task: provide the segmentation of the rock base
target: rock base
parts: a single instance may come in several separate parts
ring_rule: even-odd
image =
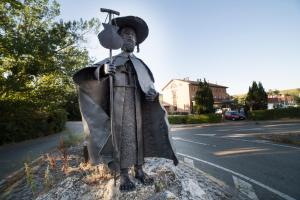
[[[144,167],[146,173],[153,177],[155,182],[152,186],[145,186],[135,179],[131,180],[136,184],[136,190],[129,192],[119,192],[119,178],[116,179],[116,185],[114,184],[114,180],[111,176],[108,178],[104,178],[93,184],[87,183],[87,178],[77,174],[72,176],[68,177],[47,193],[42,195],[37,198],[38,200],[67,199],[77,200],[88,199],[107,199],[138,200],[170,200],[193,199],[198,200],[237,199],[247,199],[226,186],[213,181],[202,172],[180,163],[176,168],[170,160],[154,158],[151,158],[146,160]]]
[[[44,156],[37,162],[29,164],[30,173],[22,173],[18,179],[11,179],[12,181],[6,181],[1,190],[0,199],[21,199],[25,200],[29,199],[48,200],[58,199],[69,200],[86,200],[103,199],[107,200],[111,199],[116,200],[183,200],[187,200],[191,199],[196,200],[227,200],[237,199],[242,200],[247,198],[237,191],[229,187],[201,171],[180,162],[178,166],[174,166],[171,160],[159,158],[147,158],[143,167],[145,172],[154,179],[154,184],[150,186],[145,186],[135,179],[131,180],[136,184],[136,190],[131,192],[119,192],[119,177],[117,177],[115,182],[113,176],[109,171],[105,165],[92,166],[88,164],[84,164],[84,160],[82,156],[82,145],[65,149],[65,154],[57,150],[50,152],[48,156]]]

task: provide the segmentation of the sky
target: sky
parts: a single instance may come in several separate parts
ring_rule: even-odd
[[[107,14],[100,13],[100,8],[108,8],[119,11],[122,16],[135,15],[145,20],[149,28],[149,36],[140,46],[140,53],[134,53],[148,65],[155,77],[155,87],[159,91],[172,79],[182,79],[188,77],[190,81],[204,78],[210,82],[228,87],[227,92],[231,95],[247,93],[252,81],[261,81],[266,91],[270,89],[285,89],[300,88],[300,0],[188,0],[184,1],[176,0],[96,0],[57,0],[61,5],[61,13],[60,17],[64,20],[73,20],[98,18],[103,22]],[[108,57],[108,51],[101,46],[95,33],[88,36],[88,41],[85,45],[92,57],[99,61]],[[113,51],[114,56],[121,51]]]

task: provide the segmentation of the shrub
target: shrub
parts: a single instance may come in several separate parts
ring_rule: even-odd
[[[35,104],[29,100],[11,100],[13,99],[5,100],[1,99],[0,102],[0,131],[1,129],[0,144],[20,141],[34,138],[51,134],[56,133],[63,130],[65,123],[67,119],[67,114],[65,110],[59,109],[49,110],[47,111],[39,110]]]
[[[218,114],[202,114],[198,115],[177,115],[169,116],[168,119],[170,124],[190,124],[207,123],[216,123],[221,122],[222,118],[222,116]]]
[[[172,116],[168,116],[169,123],[172,124],[186,124],[187,118],[187,116],[185,115],[170,115]]]
[[[69,94],[68,94],[66,98],[66,102],[64,106],[64,107],[67,112],[67,114],[68,120],[73,121],[80,121],[82,120],[80,111],[79,107],[79,103],[77,93],[73,92]]]
[[[249,114],[249,119],[256,120],[273,120],[287,118],[300,118],[300,108],[298,107],[296,108],[292,107],[290,108],[286,108],[267,110],[259,110],[253,111],[250,113]]]

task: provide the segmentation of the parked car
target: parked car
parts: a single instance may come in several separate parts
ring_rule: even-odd
[[[245,116],[244,115],[239,113],[236,111],[229,111],[225,112],[225,116],[224,114],[225,119],[231,120],[235,121],[233,120],[241,120],[245,119]]]
[[[214,112],[217,114],[222,114],[223,110],[222,112],[222,109],[218,109]]]

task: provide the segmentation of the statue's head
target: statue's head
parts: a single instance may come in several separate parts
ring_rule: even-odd
[[[138,17],[134,16],[128,16],[124,17],[120,17],[112,19],[112,24],[119,27],[119,33],[123,39],[124,40],[124,44],[123,45],[122,50],[128,52],[133,52],[136,44],[139,52],[139,44],[140,44],[147,38],[149,31],[148,27],[145,21],[142,19]]]
[[[134,29],[130,27],[123,27],[119,32],[123,40],[123,44],[122,49],[123,51],[128,52],[130,53],[134,51],[135,46],[137,42],[136,34]]]

